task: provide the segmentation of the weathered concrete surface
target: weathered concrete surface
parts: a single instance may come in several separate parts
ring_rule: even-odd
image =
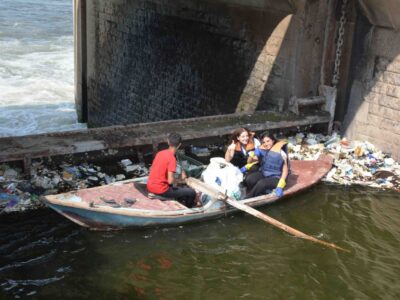
[[[379,27],[374,27],[368,26],[364,38],[360,41],[363,51],[361,55],[357,58],[359,62],[356,69],[349,99],[349,105],[344,125],[344,132],[350,139],[366,140],[370,141],[377,146],[387,152],[390,152],[395,159],[400,159],[400,32]]]
[[[164,142],[169,132],[179,132],[184,140],[193,140],[211,137],[218,137],[230,134],[239,126],[246,126],[255,131],[260,131],[268,129],[277,129],[294,128],[301,126],[323,124],[329,122],[329,114],[325,112],[300,116],[267,112],[258,112],[251,115],[241,113],[230,115],[206,117],[190,119],[165,121],[143,124],[135,124],[127,126],[115,126],[85,130],[16,137],[0,138],[0,162],[19,160],[25,160],[28,165],[33,158],[72,154],[145,145],[152,145]]]
[[[76,97],[81,118],[93,127],[147,122],[273,109],[282,111],[287,109],[289,100],[292,96],[301,97],[317,96],[319,84],[330,85],[331,81],[336,47],[341,0],[322,1],[232,0],[205,1],[133,0],[74,0],[76,17],[76,34],[77,88]],[[349,137],[372,139],[379,138],[378,130],[386,130],[385,141],[375,142],[398,158],[398,112],[397,108],[399,79],[398,64],[399,33],[378,27],[360,38],[355,25],[356,16],[365,15],[370,24],[399,29],[399,0],[355,0],[348,3],[346,30],[337,96],[336,115],[340,122],[346,113],[344,129]]]
[[[359,6],[363,13],[368,19],[371,24],[382,27],[387,27],[396,30],[400,28],[400,0],[358,0]]]
[[[87,77],[82,79],[82,83],[87,82],[88,125],[92,127],[155,121],[271,109],[285,109],[292,94],[299,97],[317,95],[321,70],[324,36],[328,10],[326,1],[197,1],[178,1],[86,0],[86,35],[87,55]]]
[[[75,105],[77,112],[79,122],[87,122],[87,82],[86,84],[87,76],[87,60],[86,56],[87,52],[86,48],[87,44],[86,33],[86,0],[73,0],[73,21],[74,43],[74,63],[75,79]]]

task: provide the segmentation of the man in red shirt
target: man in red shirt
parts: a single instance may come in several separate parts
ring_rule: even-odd
[[[147,184],[148,191],[166,198],[175,199],[188,207],[193,207],[195,204],[196,193],[193,189],[185,187],[174,187],[175,179],[174,175],[176,172],[176,159],[175,155],[178,149],[181,145],[181,136],[176,133],[171,133],[168,137],[168,142],[169,148],[158,152],[155,157],[151,168]],[[182,170],[182,180],[187,176]]]

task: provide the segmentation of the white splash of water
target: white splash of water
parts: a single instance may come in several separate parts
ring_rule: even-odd
[[[71,15],[66,19],[61,21],[57,19],[57,26],[43,22],[39,19],[41,15],[38,11],[43,8],[40,3],[34,4],[25,0],[17,5],[31,5],[32,15],[21,9],[21,16],[15,14],[7,17],[17,19],[14,23],[6,19],[4,23],[0,22],[0,130],[0,136],[14,136],[55,131],[61,131],[85,128],[87,125],[77,123],[77,117],[74,100],[73,40]],[[51,2],[41,1],[49,6],[44,12],[48,20],[52,13],[52,5],[64,6],[63,9],[68,11],[72,2],[59,1]],[[56,17],[60,11],[54,11],[54,17]],[[71,26],[68,30],[64,30],[65,25]],[[0,5],[4,15],[5,6]]]

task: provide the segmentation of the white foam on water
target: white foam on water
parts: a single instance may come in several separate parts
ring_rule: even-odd
[[[25,14],[26,18],[21,16],[14,16],[18,21],[8,22],[8,26],[0,21],[0,29],[0,137],[9,136],[15,136],[47,132],[71,130],[85,128],[86,124],[78,124],[74,100],[74,73],[73,50],[72,21],[67,18],[66,23],[72,30],[63,30],[62,25],[58,31],[52,28],[52,24],[48,24],[50,35],[46,35],[47,28],[33,27],[26,26],[26,24],[39,24],[36,26],[45,26],[43,22],[37,22],[37,13],[30,16]],[[69,0],[68,4],[62,3],[68,11],[71,4]],[[26,23],[22,28],[19,19]],[[33,5],[31,1],[29,5]]]

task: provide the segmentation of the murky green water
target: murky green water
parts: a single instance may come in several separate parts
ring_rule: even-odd
[[[1,221],[0,246],[0,299],[26,298],[42,299],[247,299],[400,299],[400,199],[397,193],[358,187],[348,188],[324,184],[320,184],[309,192],[262,210],[285,223],[315,236],[335,243],[351,250],[350,254],[337,252],[288,235],[252,217],[241,214],[215,221],[167,229],[131,230],[116,232],[91,232],[77,226],[48,210],[28,215],[26,220]]]

